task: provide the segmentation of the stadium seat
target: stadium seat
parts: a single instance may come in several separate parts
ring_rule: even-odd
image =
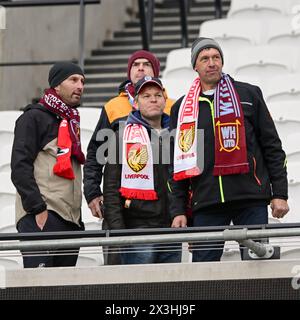
[[[7,206],[10,206],[15,204],[15,198],[16,192],[14,187],[11,181],[10,177],[10,173],[6,172],[2,173],[0,173],[0,182],[1,180],[0,187],[0,208],[2,209]]]
[[[0,208],[0,231],[1,233],[6,232],[17,232],[15,225],[15,205],[13,204],[6,206]]]
[[[286,14],[286,7],[282,0],[232,0],[231,3],[230,9],[227,16],[229,18],[242,18],[240,19],[246,18],[265,19],[276,18],[280,17]]]
[[[288,46],[294,46],[295,50],[299,49],[300,41],[300,27],[293,24],[290,17],[283,18],[274,20],[268,22],[266,41],[267,44],[272,46],[275,45],[279,45],[283,47]]]
[[[79,108],[80,116],[81,136],[81,142],[83,151],[86,155],[87,151],[87,148],[90,141],[92,135],[95,129],[99,119],[100,118],[102,109],[100,108]]]
[[[162,74],[162,79],[171,79],[169,78],[177,79],[179,86],[185,80],[189,79],[193,80],[197,77],[197,73],[193,69],[191,65],[191,48],[181,48],[183,49],[178,49],[170,51],[168,55],[167,54],[166,67]]]
[[[274,121],[280,137],[286,137],[292,134],[300,133],[300,113],[299,102],[295,101],[284,101],[280,102],[272,102],[268,103],[268,108]]]
[[[10,166],[11,158],[12,145],[1,145],[0,158],[0,173],[3,172],[10,172],[11,170]]]
[[[22,113],[21,111],[0,111],[0,117],[1,121],[0,132],[3,131],[14,132],[15,122]]]
[[[193,81],[196,77],[196,74],[193,80],[192,78],[186,79],[182,79],[180,80],[176,78],[162,78],[161,80],[163,84],[163,85],[166,89],[169,98],[176,100],[186,94],[190,87]]]
[[[250,79],[257,78],[262,80],[265,79],[270,79],[276,76],[282,76],[290,74],[295,71],[298,55],[298,53],[291,49],[287,47],[285,49],[285,55],[282,54],[282,47],[256,46],[245,49],[243,48],[238,51],[235,55],[230,57],[235,61],[233,72],[233,76],[237,77],[237,78],[241,76],[245,77],[249,77]]]
[[[288,162],[288,166],[289,166],[293,163],[298,163],[299,167],[300,165],[300,143],[299,145],[300,137],[300,132],[293,133],[294,134],[286,136],[281,136],[281,137],[283,148],[286,153]]]
[[[262,22],[252,19],[217,19],[203,22],[200,27],[199,37],[207,37],[215,39],[220,45],[222,49],[232,49],[236,50],[242,47],[248,47],[251,45],[257,45],[262,43],[263,27]]]
[[[19,269],[23,268],[23,265],[21,257],[19,258],[10,258],[0,257],[0,266],[2,266],[6,269]]]
[[[283,75],[278,75],[269,80],[267,87],[266,94],[266,102],[270,103],[271,102],[281,102],[294,101],[299,103],[300,93],[300,72],[296,73],[287,75],[281,76]]]

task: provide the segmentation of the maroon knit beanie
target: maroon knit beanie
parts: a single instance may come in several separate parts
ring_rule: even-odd
[[[160,63],[156,56],[154,56],[151,52],[144,50],[138,50],[131,55],[128,60],[128,64],[127,75],[128,79],[130,79],[130,71],[133,63],[136,59],[143,58],[148,60],[151,64],[153,69],[154,75],[154,77],[159,77],[160,67]]]

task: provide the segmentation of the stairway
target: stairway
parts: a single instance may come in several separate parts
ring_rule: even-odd
[[[128,58],[134,51],[142,49],[141,31],[139,17],[137,17],[132,21],[126,22],[123,30],[114,32],[113,40],[104,41],[103,48],[99,50],[92,50],[91,57],[85,60],[85,66],[86,80],[85,91],[82,102],[84,107],[98,107],[102,106],[110,99],[118,94],[118,88],[120,83],[126,80],[127,64]],[[160,59],[161,65],[161,72],[165,67],[166,57],[170,50],[181,48],[181,36],[180,17],[178,0],[165,0],[161,3],[156,3],[154,11],[153,38],[149,49]],[[214,0],[192,0],[188,16],[188,24],[189,46],[198,35],[200,26],[203,21],[214,19]],[[230,0],[222,0],[223,18],[229,10]]]

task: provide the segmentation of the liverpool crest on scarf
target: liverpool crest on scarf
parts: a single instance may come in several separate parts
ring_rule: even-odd
[[[157,200],[157,194],[154,189],[153,160],[151,144],[147,130],[142,125],[136,124],[128,124],[125,128],[123,136],[122,161],[121,187],[119,190],[122,196],[128,199]]]

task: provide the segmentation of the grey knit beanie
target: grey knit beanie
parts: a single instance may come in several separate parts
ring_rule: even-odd
[[[224,63],[224,59],[222,50],[218,43],[214,40],[210,38],[200,37],[193,42],[191,50],[191,62],[194,69],[196,62],[196,61],[201,50],[208,48],[212,48],[217,49],[220,53],[222,60],[223,65]]]

